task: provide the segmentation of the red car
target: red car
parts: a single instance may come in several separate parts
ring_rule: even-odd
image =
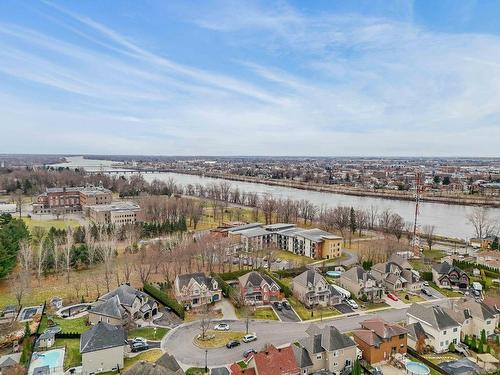
[[[394,301],[398,301],[398,297],[392,293],[388,293],[387,296],[389,298]]]

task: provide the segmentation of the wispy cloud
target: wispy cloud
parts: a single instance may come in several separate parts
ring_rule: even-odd
[[[3,115],[2,124],[14,124],[16,131],[4,132],[10,151],[19,151],[19,128],[33,135],[33,151],[192,154],[320,154],[328,155],[394,154],[495,154],[495,136],[499,136],[500,106],[500,38],[496,35],[435,32],[405,21],[354,13],[302,12],[285,3],[225,2],[181,13],[189,25],[223,43],[228,53],[211,58],[218,62],[209,69],[204,65],[202,51],[196,64],[181,63],[158,47],[151,47],[152,34],[140,37],[55,2],[45,2],[40,11],[52,28],[0,19],[0,110]],[[49,138],[58,141],[51,145]]]

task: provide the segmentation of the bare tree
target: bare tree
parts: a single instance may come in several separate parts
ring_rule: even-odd
[[[16,209],[19,213],[19,217],[20,219],[22,215],[23,195],[23,191],[20,189],[16,189],[14,193],[12,193],[11,197],[12,201],[16,204]]]
[[[20,271],[22,272],[18,272],[12,281],[11,285],[11,289],[16,299],[18,306],[21,306],[22,300],[25,295],[29,292],[30,286],[30,276],[26,272]]]
[[[431,249],[432,251],[432,246],[434,242],[434,234],[435,226],[433,225],[425,225],[423,228],[423,232],[427,243],[430,251]]]
[[[113,262],[116,252],[116,241],[117,241],[115,233],[111,231],[102,231],[101,236],[100,234],[101,239],[99,242],[99,250],[102,260],[104,264],[105,278],[106,286],[108,293],[110,290],[110,285],[112,273],[112,266]]]
[[[206,334],[211,325],[211,321],[212,321],[209,309],[209,304],[205,304],[202,308],[201,318],[200,321],[201,339],[203,340],[206,338]]]
[[[85,241],[87,249],[88,255],[89,264],[91,267],[94,263],[96,259],[97,249],[96,244],[96,240],[93,233],[92,228],[91,226],[87,226],[85,229]]]
[[[31,244],[28,240],[21,240],[19,243],[19,250],[17,255],[19,264],[21,268],[21,272],[29,276],[31,272],[33,261],[33,252]]]
[[[66,240],[63,247],[63,251],[65,262],[66,269],[67,283],[69,284],[70,280],[71,262],[71,257],[72,255],[74,242],[73,231],[70,226],[66,230]]]
[[[393,234],[399,242],[399,240],[400,240],[404,230],[405,224],[404,220],[399,214],[393,213],[390,217],[389,232]]]
[[[469,215],[466,217],[473,227],[475,232],[475,236],[478,238],[483,238],[495,232],[495,223],[490,217],[488,208],[484,207],[475,207]]]

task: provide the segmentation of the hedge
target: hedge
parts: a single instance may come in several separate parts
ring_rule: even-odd
[[[494,278],[496,278],[500,276],[500,272],[494,268],[489,266],[468,262],[467,261],[453,260],[453,265],[460,268],[466,269],[475,268],[484,270],[485,275]]]
[[[272,272],[276,274],[281,278],[290,277],[294,277],[299,275],[305,271],[309,269],[303,265],[302,267],[286,269],[283,269],[274,271]]]
[[[55,334],[55,338],[64,339],[74,339],[82,337],[80,333],[72,332],[59,332]]]
[[[224,295],[231,299],[232,303],[237,307],[241,306],[240,305],[240,302],[238,294],[236,290],[232,287],[218,275],[214,274],[213,277],[218,283]]]
[[[286,298],[291,297],[293,294],[290,288],[281,282],[280,280],[270,273],[266,271],[265,273],[275,281],[279,286],[283,292]]]
[[[433,280],[433,276],[431,271],[424,271],[426,272],[421,272],[422,279],[425,281],[431,281]]]
[[[222,273],[217,274],[220,278],[221,279],[225,281],[233,280],[237,279],[241,276],[251,271],[249,270],[237,270],[239,271],[234,271],[230,272]]]
[[[184,319],[185,315],[184,307],[180,304],[174,299],[168,296],[168,295],[157,288],[150,284],[144,284],[143,290],[152,297],[166,306],[170,307],[180,318]]]

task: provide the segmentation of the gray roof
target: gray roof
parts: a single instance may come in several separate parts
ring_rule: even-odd
[[[335,326],[326,326],[322,329],[315,325],[311,325],[306,331],[308,337],[299,342],[310,354],[316,354],[325,351],[332,351],[351,347],[356,345],[354,341],[348,336],[341,333]]]
[[[123,328],[119,326],[115,326],[104,322],[99,322],[88,331],[81,334],[80,341],[80,353],[86,353],[126,345],[126,334]]]
[[[197,272],[199,273],[195,273],[179,275],[177,277],[178,284],[180,289],[182,289],[182,287],[187,286],[191,280],[192,279],[194,279],[198,284],[202,285],[206,285],[208,289],[213,290],[212,283],[212,278],[207,276],[203,273],[201,272]]]
[[[103,315],[114,318],[118,319],[122,319],[126,316],[126,312],[124,308],[120,305],[119,297],[115,295],[109,299],[97,303],[91,308],[89,312],[99,315]]]
[[[5,360],[0,363],[0,369],[14,366],[18,364],[19,363],[12,358],[11,357],[7,357]]]
[[[114,290],[100,297],[99,300],[104,300],[102,301],[108,300],[116,296],[118,298],[120,305],[131,306],[136,298],[142,298],[148,295],[143,292],[138,290],[126,284],[123,284]]]
[[[297,236],[301,236],[312,241],[318,242],[324,240],[325,238],[328,239],[341,239],[342,237],[337,236],[328,232],[322,230],[318,228],[312,228],[314,229],[310,229],[299,231],[301,232],[296,233]]]
[[[233,233],[240,232],[240,231],[252,228],[260,227],[263,225],[260,223],[248,223],[250,224],[246,224],[234,227],[229,229],[228,232]]]
[[[293,279],[293,283],[297,283],[306,287],[313,286],[314,286],[319,282],[323,280],[326,284],[326,282],[323,276],[318,272],[314,270],[307,270],[297,276]]]
[[[294,353],[297,364],[298,367],[302,369],[309,367],[313,365],[312,361],[308,352],[304,347],[300,347],[296,345],[291,345],[292,348]]]
[[[457,271],[460,276],[465,273],[464,271],[457,267],[449,264],[448,262],[444,261],[445,262],[441,263],[432,266],[432,267],[438,274],[448,274],[453,270]]]
[[[35,368],[32,374],[35,375],[49,375],[50,373],[50,367],[47,365],[45,366]]]
[[[474,318],[478,318],[484,321],[488,319],[494,319],[497,313],[497,312],[482,302],[477,302],[471,298],[464,298],[454,302],[454,306],[445,310],[453,319],[460,323],[462,323],[467,319],[471,317]]]
[[[165,353],[157,360],[153,363],[144,361],[140,361],[138,362],[123,374],[126,375],[184,375],[184,371],[180,367],[177,361],[171,354]]]
[[[363,267],[356,265],[347,271],[343,273],[342,272],[342,277],[345,277],[355,282],[371,280],[375,280],[375,279],[371,274],[371,273],[363,269]]]
[[[255,227],[257,228],[252,228],[239,231],[238,233],[245,237],[250,237],[248,238],[254,237],[258,237],[272,234],[272,232],[266,230],[266,229],[259,227]]]
[[[161,357],[156,360],[156,364],[166,368],[167,369],[174,372],[178,372],[181,368],[175,357],[167,353],[164,353]],[[183,371],[182,374],[184,373]]]
[[[420,322],[416,322],[418,323],[413,323],[406,326],[408,333],[407,335],[415,341],[417,341],[419,337],[423,336],[427,339],[427,336]]]
[[[211,375],[230,375],[230,374],[229,370],[225,367],[220,367],[216,368],[212,368],[210,372]]]
[[[271,231],[278,231],[286,229],[294,228],[295,226],[295,224],[285,223],[276,223],[274,224],[264,225],[263,227],[268,230]]]
[[[268,275],[259,273],[260,272],[252,271],[248,273],[239,277],[238,279],[241,285],[246,286],[249,284],[254,287],[261,287],[267,283],[269,287],[274,286],[279,289],[279,285],[270,277]]]
[[[441,330],[453,327],[459,326],[459,323],[454,320],[442,307],[438,306],[426,306],[419,304],[413,303],[406,314],[411,315],[429,324],[436,329]]]

